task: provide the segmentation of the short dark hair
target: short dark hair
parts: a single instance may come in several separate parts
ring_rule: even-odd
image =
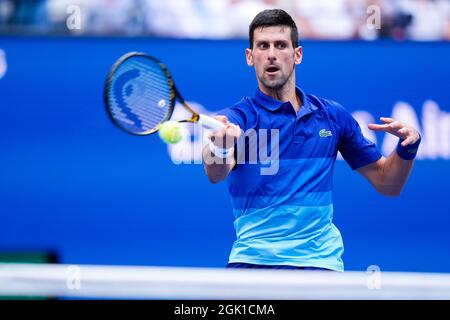
[[[286,26],[291,28],[291,40],[294,48],[298,47],[298,30],[295,22],[289,14],[283,10],[279,9],[267,9],[257,14],[251,23],[249,27],[249,36],[250,48],[253,49],[254,30],[258,28],[264,27],[279,26]]]

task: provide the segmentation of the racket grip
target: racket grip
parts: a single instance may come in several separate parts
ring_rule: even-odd
[[[209,116],[203,114],[199,114],[199,119],[198,121],[201,126],[214,130],[219,130],[225,127],[225,125],[221,122]]]

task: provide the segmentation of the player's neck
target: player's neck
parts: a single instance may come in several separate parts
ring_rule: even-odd
[[[299,97],[297,97],[296,91],[295,84],[293,84],[285,83],[287,84],[283,87],[279,89],[275,90],[276,89],[267,88],[261,85],[260,86],[260,90],[265,94],[277,100],[285,102],[289,101],[292,105],[296,112],[300,109],[302,103]]]

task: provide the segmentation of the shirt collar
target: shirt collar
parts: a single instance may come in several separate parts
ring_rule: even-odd
[[[263,107],[271,111],[274,111],[280,108],[285,102],[275,99],[265,94],[258,88],[256,90],[255,99],[258,104]],[[315,105],[311,104],[307,97],[302,90],[298,87],[296,87],[296,92],[297,96],[301,98],[302,104],[302,108],[313,111],[318,109]]]

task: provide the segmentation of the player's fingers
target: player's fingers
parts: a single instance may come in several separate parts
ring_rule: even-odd
[[[380,120],[383,122],[388,124],[393,122],[396,121],[392,118],[386,117],[380,117]]]
[[[231,126],[227,126],[219,131],[213,136],[214,140],[212,140],[215,145],[221,148],[230,148],[234,146],[236,141],[236,139],[234,131],[235,130],[231,124]]]
[[[223,115],[216,115],[218,116],[213,117],[217,120],[225,124],[228,124],[229,122],[227,117]]]
[[[368,124],[368,128],[374,131],[386,131],[388,128],[388,124],[382,124],[384,125],[376,124]]]
[[[223,139],[226,135],[226,128],[222,128],[222,129],[210,132],[208,135],[208,138],[213,142]]]
[[[404,127],[400,129],[399,128],[398,133],[404,138],[406,138],[408,136],[409,132],[409,128],[405,127]]]
[[[227,130],[227,135],[232,136],[234,138],[239,138],[240,134],[241,134],[241,130],[239,126],[238,125],[230,124],[231,125],[227,127],[226,132]]]
[[[409,136],[409,131],[407,127],[406,127],[401,123],[397,121],[388,124],[388,128],[387,132],[396,136],[400,138],[405,138],[408,134]],[[405,133],[400,132],[402,131],[405,131]]]
[[[403,140],[401,144],[404,148],[405,147],[408,145],[413,143],[413,137],[411,136],[409,137],[407,137],[404,141]]]
[[[390,128],[397,129],[399,129],[405,126],[401,125],[403,124],[397,121],[393,121],[395,122],[392,122],[388,124]]]

